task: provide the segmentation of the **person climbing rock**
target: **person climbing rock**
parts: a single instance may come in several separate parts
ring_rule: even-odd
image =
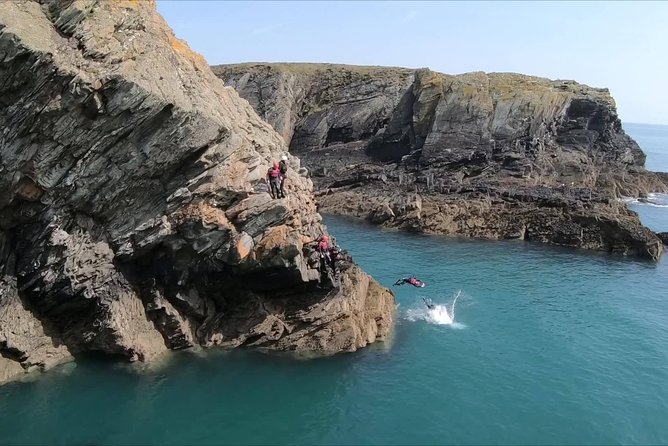
[[[337,276],[339,271],[337,262],[344,259],[341,252],[341,248],[337,245],[334,245],[329,248],[329,254],[330,264],[333,271]]]
[[[281,179],[279,163],[278,162],[274,162],[273,166],[269,168],[266,177],[270,194],[274,199],[279,198],[280,196],[280,185]]]
[[[279,163],[279,167],[281,179],[280,184],[280,189],[281,197],[283,198],[285,197],[284,188],[287,175],[287,169],[288,171],[287,162],[288,159],[286,155],[283,155],[280,162]]]
[[[318,243],[318,252],[320,253],[321,265],[321,269],[325,270],[327,266],[331,266],[332,261],[331,260],[329,237],[328,235],[323,235]]]
[[[318,243],[318,250],[321,254],[322,255],[327,254],[328,256],[329,250],[329,236],[327,235],[322,235],[319,242]]]
[[[322,288],[326,286],[325,284],[329,283],[328,276],[330,276],[329,271],[331,268],[331,261],[329,239],[329,235],[322,235],[317,242],[316,249],[319,254],[319,264],[318,268],[320,273],[319,288]]]

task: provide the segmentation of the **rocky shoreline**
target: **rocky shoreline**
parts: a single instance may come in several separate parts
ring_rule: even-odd
[[[511,74],[471,73],[454,77],[426,70],[305,64],[251,64],[211,67],[172,32],[150,1],[57,0],[50,2],[6,2],[0,10],[0,124],[0,384],[95,351],[127,361],[150,361],[168,351],[198,346],[288,351],[311,355],[353,351],[390,336],[395,312],[394,296],[349,259],[342,261],[338,276],[322,277],[313,243],[327,231],[317,210],[364,218],[376,224],[412,231],[496,239],[515,238],[658,259],[663,251],[660,237],[647,229],[617,198],[668,191],[668,175],[645,171],[643,151],[623,131],[609,92],[568,81],[556,81]],[[268,166],[289,151],[287,198],[271,199],[264,180]]]
[[[216,75],[235,88],[282,137],[312,174],[319,207],[325,212],[364,218],[376,224],[413,231],[491,239],[518,239],[618,253],[657,260],[664,250],[660,238],[642,225],[637,215],[619,202],[618,197],[668,191],[668,175],[644,170],[645,155],[634,140],[625,134],[608,90],[593,88],[570,81],[558,81],[507,73],[474,73],[452,76],[421,69],[347,66],[323,64],[264,64],[214,65]]]
[[[44,2],[6,2],[0,10],[0,124],[0,351],[0,384],[34,370],[45,370],[86,352],[97,352],[128,361],[149,361],[166,351],[197,346],[245,347],[322,354],[352,351],[387,337],[394,321],[394,296],[348,259],[342,263],[339,276],[320,282],[319,259],[311,244],[326,232],[316,208],[311,179],[298,175],[300,160],[288,157],[291,172],[287,199],[272,200],[263,179],[270,164],[288,151],[283,140],[236,92],[214,76],[204,59],[175,37],[152,2],[83,0]]]

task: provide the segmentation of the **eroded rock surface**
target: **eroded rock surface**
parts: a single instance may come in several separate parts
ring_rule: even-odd
[[[269,165],[287,150],[284,141],[232,88],[224,86],[201,57],[176,38],[150,1],[64,0],[7,2],[0,9],[0,251],[0,381],[35,368],[45,369],[71,356],[94,350],[132,360],[150,360],[164,351],[198,345],[251,345],[280,350],[350,351],[387,336],[393,319],[394,297],[351,263],[346,265],[340,279],[316,288],[320,274],[310,258],[309,244],[326,231],[316,210],[311,180],[293,173],[289,179],[287,199],[271,200],[263,180]],[[289,157],[291,171],[300,172],[300,159]]]
[[[662,241],[664,245],[668,245],[668,232],[659,232],[661,233],[657,233],[657,235]]]
[[[44,370],[69,359],[71,355],[58,336],[54,336],[54,331],[46,326],[26,307],[26,303],[21,298],[17,287],[16,278],[13,273],[14,263],[13,255],[9,250],[4,234],[0,233],[0,257],[2,267],[0,271],[0,384],[17,377],[28,371],[35,370]]]
[[[516,238],[659,259],[663,249],[660,239],[641,224],[636,214],[617,201],[618,197],[668,190],[668,175],[648,172],[643,168],[645,156],[635,141],[625,134],[608,90],[588,87],[572,81],[558,81],[507,73],[471,73],[453,76],[420,69],[345,66],[322,64],[244,64],[213,66],[214,72],[243,97],[279,132],[312,173],[322,211],[363,217],[377,224],[427,232],[489,238]]]

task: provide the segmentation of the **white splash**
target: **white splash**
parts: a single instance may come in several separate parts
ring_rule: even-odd
[[[433,309],[425,308],[427,307],[421,305],[420,308],[416,308],[408,309],[406,313],[406,319],[410,321],[424,320],[429,323],[437,325],[447,325],[457,329],[465,328],[465,325],[455,321],[455,315],[456,303],[462,292],[458,290],[452,302],[449,306],[440,304],[435,304]]]
[[[668,194],[656,193],[649,193],[647,198],[643,198],[625,197],[620,200],[627,204],[648,206],[662,208],[668,208]]]
[[[426,320],[432,323],[440,325],[452,325],[454,321],[448,310],[447,306],[443,305],[436,305],[433,309],[429,309],[427,312]]]

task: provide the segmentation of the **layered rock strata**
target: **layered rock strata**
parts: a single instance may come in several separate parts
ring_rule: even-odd
[[[558,81],[507,73],[472,73],[452,76],[425,70],[316,64],[243,64],[212,67],[217,75],[239,92],[281,135],[312,173],[322,211],[363,217],[378,224],[418,231],[495,239],[516,238],[659,259],[663,249],[660,239],[642,225],[636,215],[618,201],[621,196],[668,190],[668,176],[644,170],[645,155],[634,140],[625,134],[608,90],[588,87],[571,81]]]
[[[127,359],[147,361],[167,350],[212,345],[328,353],[352,351],[387,336],[393,320],[394,296],[351,262],[345,263],[338,278],[321,279],[310,243],[326,231],[317,212],[310,179],[292,173],[285,199],[271,200],[263,179],[271,162],[287,151],[283,140],[236,92],[214,76],[205,61],[174,36],[151,1],[64,0],[5,2],[0,11],[0,383],[32,369],[46,369],[79,354],[95,351]],[[289,156],[290,169],[299,172],[300,160]]]

